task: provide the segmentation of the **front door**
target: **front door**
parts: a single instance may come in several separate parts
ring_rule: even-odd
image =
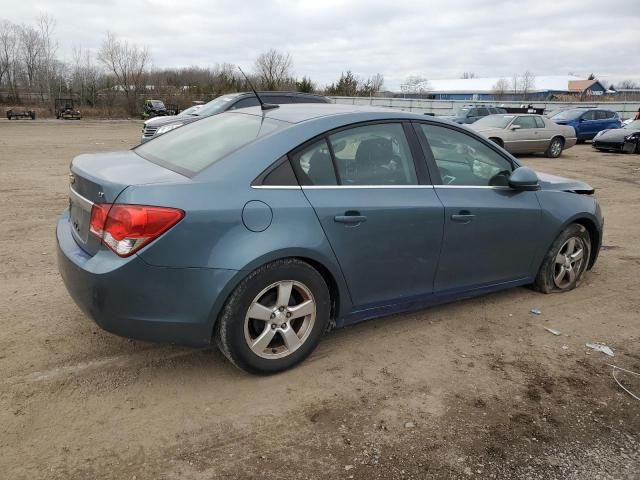
[[[313,207],[343,271],[354,305],[359,309],[385,305],[432,293],[433,284],[443,231],[443,207],[432,186],[427,184],[417,170],[402,123],[376,123],[343,129],[302,148],[290,157],[303,187],[303,191]],[[415,147],[413,152],[422,155]]]
[[[511,161],[493,148],[489,142],[483,141],[469,133],[445,126],[421,123],[417,130],[422,133],[425,149],[433,170],[432,177],[440,176],[442,183],[434,188],[443,205],[445,218],[442,251],[434,285],[434,293],[440,293],[455,290],[463,291],[532,277],[536,268],[532,259],[537,257],[540,241],[538,232],[541,219],[541,211],[535,192],[514,191],[508,187],[508,179],[513,167]]]

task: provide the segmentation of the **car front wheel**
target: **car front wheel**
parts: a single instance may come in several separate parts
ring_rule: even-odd
[[[579,285],[588,266],[591,250],[591,242],[589,234],[585,227],[579,224],[570,224],[555,240],[547,254],[535,280],[534,289],[544,293],[561,292],[570,291]]]
[[[258,374],[272,374],[288,369],[301,362],[313,351],[327,327],[330,314],[330,295],[327,285],[320,273],[307,263],[296,259],[283,259],[264,266],[254,271],[239,284],[229,298],[217,323],[215,335],[217,344],[222,353],[236,366],[248,372]]]

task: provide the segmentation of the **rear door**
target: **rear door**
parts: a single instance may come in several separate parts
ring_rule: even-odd
[[[344,273],[354,304],[360,310],[393,303],[432,293],[443,230],[443,207],[428,179],[427,169],[414,133],[410,126],[397,122],[360,124],[334,132],[300,148],[290,156],[304,192],[315,211]],[[414,162],[415,157],[422,161]]]
[[[420,123],[415,126],[424,146],[436,192],[444,206],[445,220],[442,250],[434,285],[434,293],[466,291],[481,287],[531,278],[535,270],[532,259],[537,258],[541,242],[540,233],[541,211],[535,192],[514,191],[508,187],[508,180],[514,165],[487,141],[483,141],[467,132],[443,125]]]

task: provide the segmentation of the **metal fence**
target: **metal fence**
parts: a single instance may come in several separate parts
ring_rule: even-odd
[[[353,97],[335,96],[331,98],[338,104],[367,105],[392,108],[419,113],[441,115],[449,115],[464,105],[472,104],[477,105],[483,104],[496,106],[519,107],[524,103],[520,101],[463,101],[416,99],[369,97]],[[600,107],[616,111],[623,120],[633,117],[640,107],[640,102],[550,102],[545,101],[539,102],[534,101],[525,103],[536,108],[544,108],[546,112],[569,107],[583,107],[587,106]]]

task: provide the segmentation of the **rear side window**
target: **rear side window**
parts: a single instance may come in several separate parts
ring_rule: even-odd
[[[329,136],[329,140],[334,153],[338,176],[343,185],[414,185],[418,184],[414,163],[402,125],[395,123],[373,124],[344,130]]]
[[[479,108],[478,111],[478,116],[484,116],[489,115],[489,110],[486,108]]]
[[[414,163],[402,125],[397,123],[386,123],[366,125],[342,130],[331,135],[326,139],[320,140],[292,155],[292,162],[302,185],[329,186],[337,185],[356,186],[417,185],[418,181]]]
[[[587,111],[582,117],[583,120],[594,120],[596,117],[596,111]]]
[[[536,124],[538,128],[545,128],[545,124],[542,118],[540,117],[534,117],[535,119]]]
[[[169,132],[135,148],[134,152],[148,160],[180,173],[190,176],[197,173],[215,163],[234,151],[245,146],[259,138],[282,128],[289,124],[274,119],[264,118],[260,116],[237,113],[223,113],[202,119]]]
[[[600,120],[603,119],[609,119],[614,118],[615,114],[615,112],[609,111],[597,111],[596,114],[596,119]]]

